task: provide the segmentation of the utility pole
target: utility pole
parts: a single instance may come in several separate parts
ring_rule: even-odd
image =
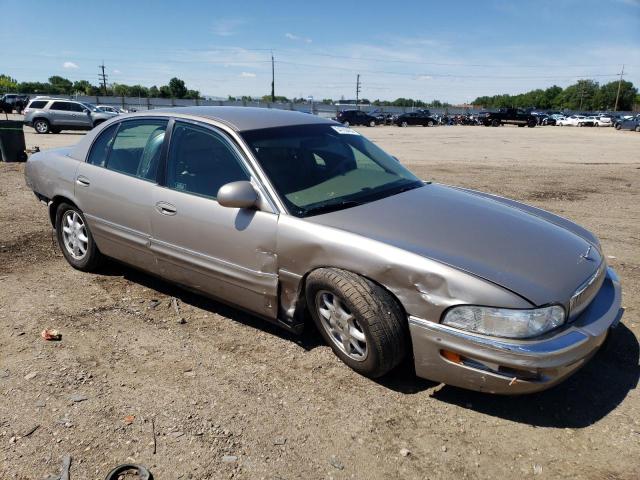
[[[617,111],[618,109],[619,98],[621,89],[621,83],[623,78],[624,72],[624,64],[623,64],[619,79],[617,93],[615,103],[614,111]]]
[[[274,59],[273,52],[271,52],[271,60],[272,72],[271,93],[271,102],[274,103],[275,101],[275,78]]]
[[[361,74],[357,74],[356,91],[356,109],[358,109],[359,97],[359,93],[361,92],[360,75]]]
[[[107,91],[106,82],[108,76],[105,73],[105,69],[104,60],[101,65],[98,66],[101,70],[102,73],[99,73],[98,77],[102,84],[103,88],[103,92],[105,96],[107,95]]]

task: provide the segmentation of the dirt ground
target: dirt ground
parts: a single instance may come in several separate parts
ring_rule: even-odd
[[[601,128],[492,128],[459,126],[430,128],[375,127],[360,130],[425,179],[493,192],[543,207],[586,226],[601,238],[608,260],[623,279],[625,317],[608,344],[583,370],[558,387],[539,394],[513,398],[474,393],[414,378],[407,364],[376,382],[359,376],[338,361],[312,329],[298,339],[255,318],[113,262],[98,274],[81,273],[68,266],[53,241],[45,209],[25,186],[22,165],[0,163],[0,479],[40,479],[59,472],[63,455],[72,455],[71,479],[100,479],[116,464],[134,462],[148,466],[157,479],[244,479],[535,478],[637,479],[640,471],[640,396],[638,392],[640,319],[640,134]],[[49,147],[77,142],[82,134],[38,135],[27,132],[27,146]],[[47,327],[62,331],[62,342],[44,342],[39,333]],[[172,296],[178,299],[179,315],[170,304]]]

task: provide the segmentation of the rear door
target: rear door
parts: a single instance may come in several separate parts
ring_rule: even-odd
[[[49,108],[49,117],[51,125],[66,126],[76,126],[75,119],[70,109],[71,102],[65,101],[54,101]]]
[[[222,131],[213,127],[185,121],[176,121],[171,135],[166,162],[166,174],[163,186],[153,186],[153,200],[151,216],[152,230],[151,249],[155,253],[162,276],[274,319],[277,315],[277,276],[276,235],[278,218],[276,214],[264,211],[223,207],[216,200],[218,189],[226,183],[243,180],[251,180],[258,184],[240,151],[232,140]]]
[[[84,212],[99,249],[105,254],[130,264],[152,271],[156,270],[154,257],[150,250],[152,189],[156,182],[163,149],[167,119],[155,118],[145,118],[125,121],[108,126],[94,141],[86,162],[81,163],[77,172],[75,191],[80,209]]]

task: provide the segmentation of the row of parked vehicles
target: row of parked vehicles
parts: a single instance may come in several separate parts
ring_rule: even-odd
[[[31,100],[23,107],[16,111],[24,114],[24,123],[34,128],[38,134],[58,133],[62,130],[90,130],[101,123],[122,113],[128,113],[126,110],[107,105],[94,105],[89,103],[61,98],[39,96]]]
[[[640,131],[640,115],[634,116],[613,115],[605,113],[595,113],[568,115],[564,115],[560,113],[547,113],[529,112],[522,109],[510,108],[502,108],[496,111],[483,111],[478,114],[440,115],[433,113],[426,109],[422,109],[397,115],[378,111],[368,113],[360,110],[347,110],[339,112],[335,119],[347,126],[365,125],[371,127],[378,125],[394,125],[405,127],[412,125],[428,126],[443,125],[482,125],[487,126],[516,125],[520,127],[529,127],[553,125],[562,126],[593,127],[607,127],[612,126],[618,129],[623,129]]]

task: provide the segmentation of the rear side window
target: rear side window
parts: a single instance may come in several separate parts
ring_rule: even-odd
[[[87,163],[99,166],[104,167],[109,153],[118,124],[114,124],[107,128],[102,132],[94,143],[87,159]]]
[[[69,111],[69,102],[53,102],[53,103],[50,108],[50,110],[65,111]]]
[[[33,101],[29,104],[29,108],[34,109],[40,109],[44,107],[47,103],[47,101]]]
[[[155,181],[167,124],[168,120],[148,119],[144,120],[129,121],[121,123],[110,150],[107,162],[106,168],[112,170],[151,181]]]

